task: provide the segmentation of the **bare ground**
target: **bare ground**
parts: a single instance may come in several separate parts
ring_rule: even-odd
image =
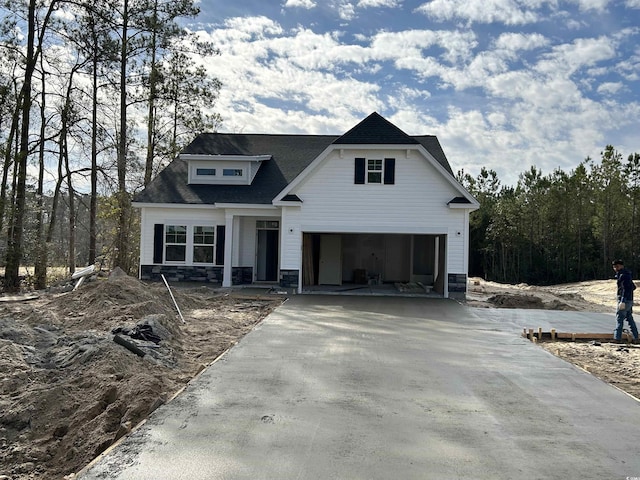
[[[566,310],[611,313],[611,331],[588,333],[611,333],[616,325],[614,315],[616,303],[615,295],[616,289],[615,280],[592,281],[543,287],[530,286],[525,284],[515,285],[504,285],[475,278],[470,280],[467,302],[469,306],[493,308],[540,308],[554,310]],[[595,376],[640,399],[640,345],[621,345],[610,342],[549,341],[539,343],[540,347],[561,358],[589,372]]]
[[[249,296],[240,292],[228,294],[205,286],[172,289],[185,321],[181,320],[165,286],[157,283],[147,284],[122,274],[106,278],[97,277],[75,291],[64,293],[44,293],[16,299],[1,297],[0,310],[0,480],[49,479],[68,479],[162,404],[168,401],[206,366],[235,343],[283,301],[283,296],[267,294]],[[503,285],[471,278],[467,304],[476,307],[537,308],[602,312],[613,312],[615,284],[610,280],[545,287],[522,285]],[[640,398],[640,348],[603,343],[598,346],[586,343],[554,342],[539,345],[635,396]],[[159,343],[133,339],[129,336],[134,326],[148,324],[160,338]],[[129,342],[134,342],[145,354],[143,358],[114,341],[113,329],[126,329],[117,335]]]
[[[283,301],[283,297],[269,294],[248,296],[241,293],[224,294],[208,287],[171,288],[184,319],[184,324],[164,284],[145,284],[131,277],[114,275],[108,278],[97,278],[68,293],[41,293],[35,298],[12,299],[3,297],[0,307],[0,480],[73,478],[75,473],[173,396],[207,365],[228,349]],[[160,343],[131,338],[131,333],[136,324],[149,324]],[[141,357],[114,341],[113,329],[124,329],[118,335],[129,343],[135,343],[145,354]]]

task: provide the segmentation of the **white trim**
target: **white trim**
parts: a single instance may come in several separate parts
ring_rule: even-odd
[[[279,208],[271,204],[243,204],[227,203],[205,204],[164,203],[151,203],[133,202],[132,206],[136,208],[155,208],[182,209],[234,209],[241,210],[245,209],[260,210],[280,210]],[[289,203],[284,202],[286,206]]]
[[[208,221],[200,220],[189,220],[169,218],[164,220],[163,239],[162,265],[174,266],[178,265],[191,266],[222,266],[215,263],[216,258],[215,255],[217,243],[219,240],[217,237],[217,227],[219,224]],[[209,227],[213,228],[214,244],[196,244],[194,241],[194,231],[195,227]],[[186,237],[186,243],[181,243],[167,242],[167,235],[166,226],[184,226],[186,229],[185,233]],[[197,246],[210,246],[213,250],[213,262],[196,262],[194,259],[194,248]],[[185,259],[170,261],[166,259],[166,251],[168,245],[184,245],[185,249]]]
[[[232,257],[234,226],[234,219],[233,215],[227,214],[225,216],[225,236],[224,255],[223,276],[222,287],[232,287]]]
[[[463,203],[448,203],[448,207],[451,209],[461,209],[465,210],[472,211],[479,209],[479,204]]]
[[[341,234],[345,233],[354,234],[389,234],[412,235],[447,235],[448,231],[442,226],[434,228],[409,226],[405,229],[399,230],[397,226],[388,226],[382,227],[378,226],[370,227],[343,224],[337,225],[326,225],[318,226],[306,224],[301,224],[299,230],[303,233],[332,233]]]
[[[384,182],[384,163],[385,165],[384,159],[380,158],[365,158],[365,184],[369,185],[382,185]],[[380,181],[374,182],[369,181],[369,174],[380,174]],[[380,169],[370,168],[370,162],[380,162]]]
[[[221,154],[217,155],[207,154],[179,154],[179,159],[188,161],[192,160],[211,161],[235,161],[258,162],[266,161],[272,158],[272,155],[227,155]]]
[[[251,204],[219,203],[214,204],[216,208],[220,208],[229,209],[229,208],[236,209],[255,209],[274,210],[278,209],[271,204]]]
[[[182,209],[213,209],[220,208],[213,204],[195,204],[173,203],[152,203],[132,202],[132,206],[135,208],[159,208]]]
[[[277,201],[273,200],[273,206],[278,207],[296,207],[300,208],[303,204],[302,200],[296,201]]]

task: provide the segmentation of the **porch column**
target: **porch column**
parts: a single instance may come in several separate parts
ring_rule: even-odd
[[[233,240],[233,234],[234,216],[231,214],[225,214],[225,234],[224,257],[223,279],[222,286],[225,287],[232,287],[232,262]]]

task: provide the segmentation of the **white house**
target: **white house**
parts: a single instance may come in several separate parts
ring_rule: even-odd
[[[479,207],[478,202],[457,182],[436,136],[409,136],[375,112],[343,135],[201,134],[134,199],[134,205],[141,209],[140,279],[160,279],[161,274],[174,281],[205,281],[227,286],[265,282],[296,289],[299,293],[324,286],[421,282],[443,297],[463,296],[466,291],[469,243],[469,213]]]

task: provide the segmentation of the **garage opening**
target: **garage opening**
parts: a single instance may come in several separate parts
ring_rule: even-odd
[[[357,288],[364,285],[375,288],[409,288],[413,286],[427,293],[431,292],[444,294],[444,250],[446,243],[446,235],[383,234],[305,233],[303,239],[303,288],[307,290],[324,290],[338,291]]]

